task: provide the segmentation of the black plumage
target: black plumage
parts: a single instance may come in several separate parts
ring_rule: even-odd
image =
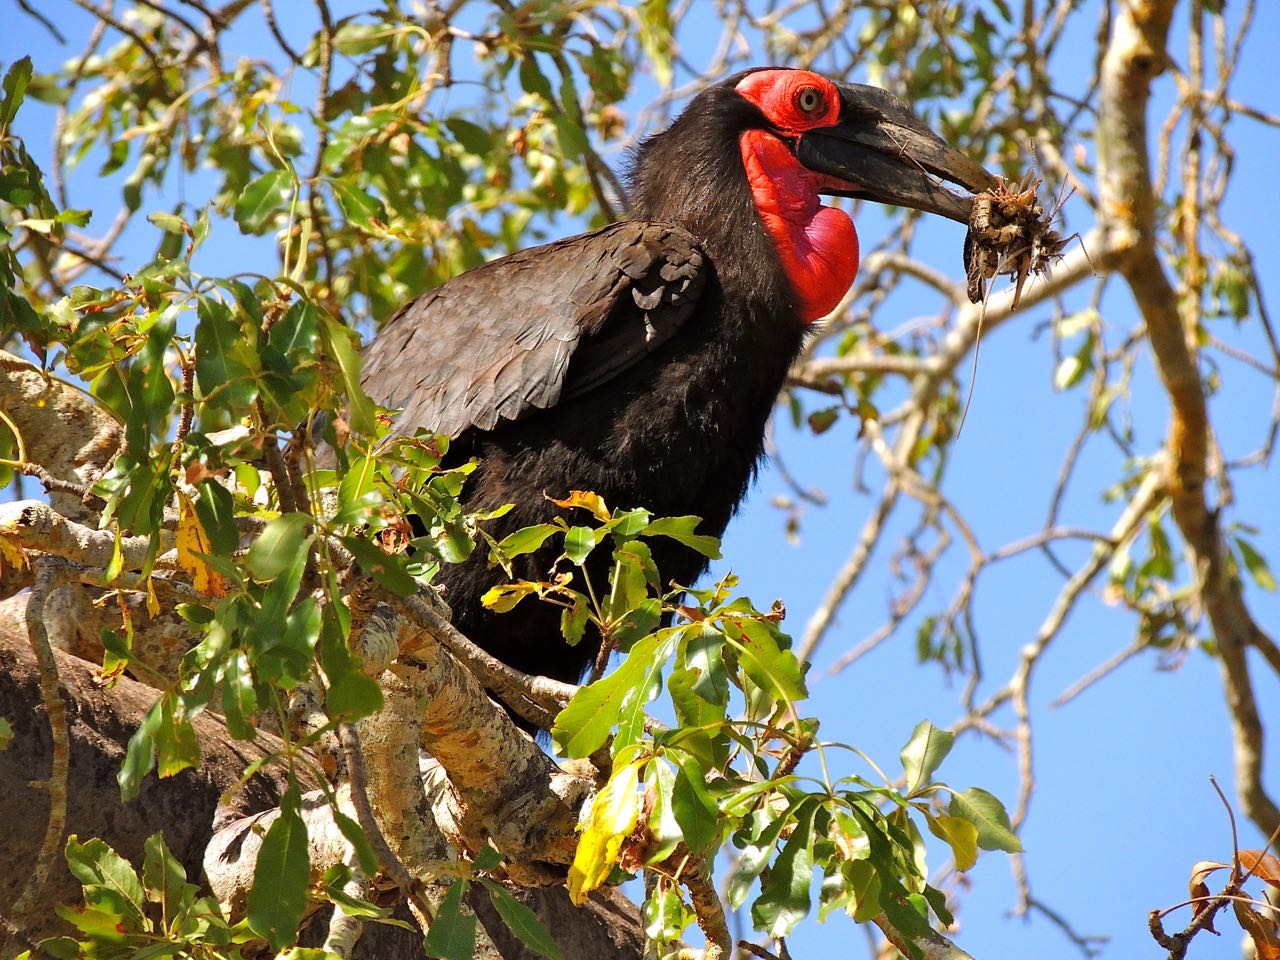
[[[454,437],[449,460],[480,459],[463,495],[469,509],[491,509],[511,501],[517,507],[488,529],[496,536],[549,519],[559,511],[546,497],[564,498],[573,489],[595,491],[613,508],[643,506],[660,516],[695,514],[704,519],[700,531],[720,535],[741,501],[762,455],[766,421],[808,329],[777,248],[761,221],[740,153],[739,136],[745,129],[771,127],[761,108],[738,94],[733,78],[701,93],[671,127],[640,145],[632,165],[629,220],[583,235],[516,253],[464,274],[407,305],[387,323],[365,354],[363,384],[375,402],[400,409],[396,432],[439,431]],[[483,547],[467,562],[441,571],[457,626],[482,647],[518,669],[574,682],[595,656],[600,638],[589,635],[573,648],[560,639],[557,607],[527,601],[511,614],[494,614],[481,607],[481,594],[506,577],[501,568],[487,566]],[[689,585],[705,570],[704,557],[670,539],[657,537],[650,545],[663,579]],[[545,579],[559,547],[550,546],[518,559],[517,577]],[[594,583],[605,584],[611,559],[600,549],[586,568]]]

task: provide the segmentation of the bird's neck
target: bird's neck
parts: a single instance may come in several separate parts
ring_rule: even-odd
[[[798,298],[798,315],[807,322],[818,320],[833,310],[850,287],[857,272],[859,257],[858,239],[852,222],[845,212],[822,204],[818,192],[820,177],[802,166],[783,142],[764,130],[754,129],[740,134],[739,146],[756,211],[775,246],[785,272]]]

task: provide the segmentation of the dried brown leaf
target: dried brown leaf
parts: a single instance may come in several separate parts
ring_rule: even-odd
[[[1197,917],[1208,908],[1209,904],[1207,899],[1211,894],[1205,881],[1210,874],[1220,869],[1230,869],[1228,864],[1212,861],[1199,861],[1193,867],[1189,883],[1190,896],[1195,902],[1191,904],[1193,919]],[[1207,929],[1216,934],[1211,920],[1207,925]]]
[[[1266,853],[1262,850],[1251,849],[1239,851],[1239,860],[1243,871],[1249,872],[1275,887],[1280,888],[1280,858],[1272,854]]]
[[[1280,960],[1280,928],[1276,921],[1254,909],[1247,903],[1237,900],[1232,905],[1238,921],[1253,942],[1258,960]]]

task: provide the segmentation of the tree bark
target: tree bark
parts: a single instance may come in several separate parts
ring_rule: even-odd
[[[70,725],[71,754],[66,831],[85,839],[98,836],[137,867],[141,864],[145,839],[158,830],[193,882],[203,881],[201,863],[216,822],[277,807],[284,778],[268,765],[230,798],[230,804],[219,811],[218,798],[237,781],[246,765],[280,746],[277,738],[262,732],[253,744],[233,740],[221,719],[206,712],[194,721],[204,759],[200,767],[163,780],[149,775],[135,801],[122,803],[115,776],[131,735],[157,696],[157,690],[124,677],[107,690],[100,686],[96,665],[61,652],[56,653]],[[31,783],[49,775],[52,746],[48,722],[40,705],[39,672],[25,635],[12,618],[0,618],[0,714],[11,723],[15,735],[8,749],[0,752],[0,915],[6,916],[31,874],[49,805],[47,793]],[[562,886],[513,892],[539,915],[568,958],[639,958],[643,956],[642,926],[637,907],[615,890],[599,891],[583,910],[572,907]],[[30,940],[71,932],[53,910],[54,904],[81,902],[81,888],[60,857],[38,898],[41,908],[36,916],[12,917]],[[421,958],[421,935],[381,924],[366,924],[354,957]],[[535,957],[505,927],[482,890],[473,888],[469,903],[502,956],[516,960]],[[323,942],[329,911],[320,910],[303,932],[303,943]],[[22,948],[0,934],[0,957],[12,957]]]

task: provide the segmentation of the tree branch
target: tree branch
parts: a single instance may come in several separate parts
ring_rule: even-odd
[[[1141,312],[1159,376],[1170,401],[1171,417],[1166,447],[1170,457],[1168,488],[1173,516],[1189,548],[1198,589],[1214,633],[1235,743],[1236,786],[1243,810],[1268,835],[1280,824],[1280,809],[1263,788],[1263,729],[1250,679],[1246,649],[1261,632],[1244,601],[1242,585],[1228,565],[1217,510],[1209,506],[1205,491],[1210,443],[1206,396],[1191,337],[1180,315],[1178,297],[1157,252],[1156,198],[1151,187],[1147,118],[1151,82],[1166,66],[1165,48],[1175,0],[1135,0],[1121,5],[1103,63],[1099,120],[1099,178],[1104,224],[1110,236],[1122,235],[1132,241],[1119,266]]]

